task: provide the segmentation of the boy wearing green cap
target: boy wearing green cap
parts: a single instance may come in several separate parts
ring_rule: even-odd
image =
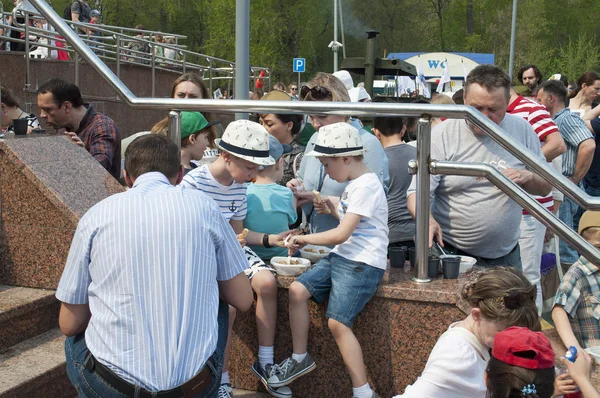
[[[190,161],[195,160],[201,160],[208,145],[208,136],[210,132],[210,127],[220,123],[219,121],[210,122],[199,112],[181,112],[181,162],[184,168],[184,175],[198,166]]]

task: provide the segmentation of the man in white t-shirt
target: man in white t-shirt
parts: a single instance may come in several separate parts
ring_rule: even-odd
[[[429,245],[432,246],[434,238],[450,252],[476,257],[480,266],[506,265],[522,269],[518,243],[520,233],[521,209],[519,205],[484,178],[446,175],[431,175],[431,188],[432,201],[429,237]],[[449,119],[432,129],[431,158],[440,160],[485,163],[494,167],[531,194],[544,195],[550,193],[550,185],[540,177],[527,170],[522,162],[480,130],[462,119]],[[471,71],[467,79],[464,91],[464,102],[478,110],[503,129],[506,133],[539,156],[540,161],[545,161],[541,149],[539,140],[528,122],[519,117],[506,114],[509,99],[510,79],[501,68],[491,65],[480,65]],[[414,218],[416,211],[416,177],[407,193],[407,206]]]

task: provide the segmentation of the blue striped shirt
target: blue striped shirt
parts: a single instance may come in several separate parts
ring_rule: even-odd
[[[579,145],[585,140],[594,138],[592,134],[588,129],[584,121],[575,113],[571,112],[569,108],[565,108],[553,115],[553,119],[559,130],[560,134],[563,138],[567,147],[566,151],[563,155],[562,168],[562,174],[568,177],[572,176],[575,170]]]
[[[191,171],[185,177],[181,183],[184,187],[193,188],[202,191],[216,202],[219,206],[223,215],[227,221],[232,220],[245,220],[247,212],[247,198],[246,194],[247,188],[246,184],[234,182],[229,186],[221,185],[212,175],[207,165],[203,165]]]
[[[87,346],[96,358],[125,380],[151,391],[167,390],[182,384],[199,372],[217,347],[217,315],[219,294],[217,281],[231,279],[246,268],[247,261],[234,233],[213,201],[200,191],[172,186],[162,173],[153,172],[137,177],[133,189],[112,196],[95,205],[81,218],[74,236],[65,268],[56,293],[60,301],[72,304],[89,304],[92,316],[85,333]]]

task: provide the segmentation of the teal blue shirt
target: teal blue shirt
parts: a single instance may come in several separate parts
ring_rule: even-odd
[[[294,208],[293,193],[289,188],[273,183],[271,184],[249,184],[247,190],[247,213],[244,223],[244,227],[254,232],[273,234],[278,234],[288,230],[290,225],[296,222],[297,216],[296,209]],[[260,246],[248,245],[262,260],[268,260],[275,256],[287,256],[288,252],[286,248],[277,247],[267,248]]]

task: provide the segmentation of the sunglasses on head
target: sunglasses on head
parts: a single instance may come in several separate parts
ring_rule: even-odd
[[[328,88],[322,86],[318,86],[311,88],[305,85],[301,87],[300,95],[301,99],[305,99],[310,93],[311,98],[315,100],[322,100],[332,96],[332,95]]]

